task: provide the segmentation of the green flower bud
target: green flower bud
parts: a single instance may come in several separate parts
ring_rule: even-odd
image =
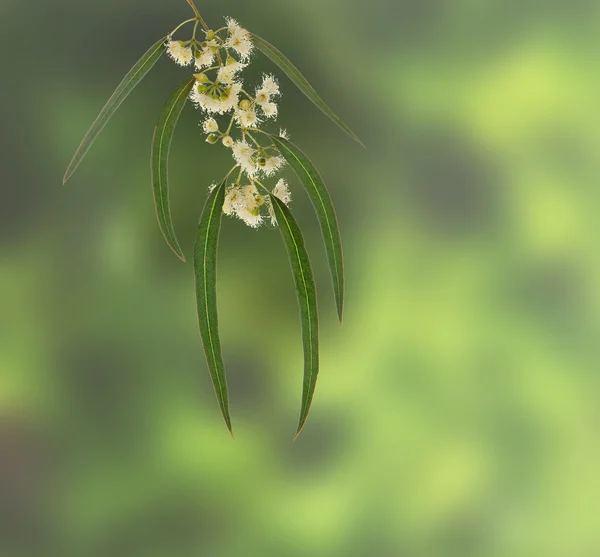
[[[199,74],[194,74],[194,76],[197,82],[200,83],[205,83],[209,81],[208,77],[203,73],[197,73]]]
[[[264,158],[259,158],[257,162],[258,165],[262,167],[264,167],[266,164],[266,159]]]
[[[216,36],[213,30],[209,30],[206,34],[206,36],[207,40],[211,40],[215,39]]]
[[[211,134],[207,137],[206,142],[208,142],[210,144],[216,144],[219,139],[219,137],[215,134]]]

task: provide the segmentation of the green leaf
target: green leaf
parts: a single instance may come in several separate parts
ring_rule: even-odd
[[[291,212],[283,202],[275,196],[271,195],[271,202],[283,240],[288,252],[293,274],[300,308],[304,354],[304,372],[302,404],[299,424],[296,437],[299,435],[306,422],[314,394],[319,368],[318,339],[318,319],[316,289],[312,269],[301,231]]]
[[[310,197],[318,217],[321,228],[326,250],[330,271],[332,277],[337,310],[341,325],[343,319],[344,297],[344,267],[342,246],[337,217],[330,195],[317,169],[303,152],[291,142],[281,137],[271,136],[282,155],[297,175]]]
[[[200,219],[198,234],[194,256],[194,265],[196,281],[197,306],[200,332],[212,381],[222,414],[230,433],[232,429],[229,412],[227,388],[218,329],[218,324],[216,294],[216,271],[217,249],[221,224],[222,211],[225,195],[225,180],[209,194]]]
[[[67,181],[75,171],[79,165],[97,137],[122,103],[156,63],[159,59],[165,50],[166,37],[161,39],[150,48],[134,66],[125,77],[114,92],[86,134],[75,154],[64,176],[63,183]]]
[[[356,135],[333,111],[323,100],[317,93],[307,80],[288,58],[284,55],[273,45],[267,41],[256,35],[252,34],[254,42],[258,49],[281,69],[301,91],[305,95],[326,115],[354,140],[364,147],[364,145]]]
[[[181,85],[171,96],[165,105],[160,116],[154,132],[151,160],[153,191],[157,217],[160,229],[168,245],[181,260],[185,262],[185,258],[177,240],[170,212],[168,176],[168,161],[171,143],[176,126],[194,83],[196,79],[192,79]]]

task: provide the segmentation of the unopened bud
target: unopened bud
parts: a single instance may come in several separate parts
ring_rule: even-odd
[[[266,159],[264,158],[259,158],[257,162],[258,165],[262,167],[264,167],[266,164]]]
[[[251,105],[249,101],[246,99],[245,99],[241,101],[239,105],[240,109],[244,110],[248,110],[249,109]]]
[[[205,83],[209,80],[205,73],[197,73],[199,74],[194,74],[194,77],[198,83]]]
[[[216,35],[215,35],[214,31],[210,30],[206,33],[206,38],[209,40],[211,40],[215,39]]]
[[[219,138],[216,134],[211,134],[207,137],[206,142],[208,142],[210,144],[216,144]]]

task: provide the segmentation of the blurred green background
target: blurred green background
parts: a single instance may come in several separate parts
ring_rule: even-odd
[[[587,0],[338,0],[197,2],[205,18],[216,27],[227,14],[280,47],[367,144],[366,151],[353,144],[282,77],[284,97],[279,121],[321,169],[337,205],[345,248],[348,287],[345,326],[339,330],[320,233],[309,201],[295,182],[293,207],[306,233],[318,283],[321,315],[322,369],[311,415],[302,436],[293,443],[301,395],[302,357],[297,305],[283,243],[274,229],[249,230],[239,221],[226,219],[220,245],[219,298],[221,327],[236,439],[230,439],[219,413],[197,331],[192,266],[179,263],[158,233],[150,187],[149,144],[161,106],[186,73],[163,59],[116,115],[70,182],[62,187],[62,175],[82,136],[118,82],[148,46],[191,14],[184,0],[27,2],[0,0],[3,69],[0,88],[2,195],[0,206],[0,557],[247,557],[397,557],[596,557],[600,555],[600,343],[600,183],[600,2]],[[227,152],[205,144],[197,125],[201,115],[188,106],[176,134],[171,159],[173,214],[185,252],[190,253],[207,186],[230,167]],[[270,64],[258,56],[247,75],[255,81]]]

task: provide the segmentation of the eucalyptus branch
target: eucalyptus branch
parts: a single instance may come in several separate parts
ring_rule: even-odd
[[[303,429],[311,405],[319,369],[318,320],[315,285],[302,234],[289,208],[292,201],[291,189],[286,179],[279,177],[280,171],[289,164],[313,203],[321,228],[332,278],[336,306],[341,324],[344,300],[344,272],[341,240],[335,210],[328,191],[319,172],[305,154],[291,142],[285,129],[273,134],[267,127],[278,118],[281,89],[275,75],[263,75],[257,88],[244,87],[243,73],[250,64],[254,51],[258,49],[276,64],[311,101],[350,136],[359,140],[318,95],[294,65],[274,46],[240,26],[234,19],[226,18],[226,26],[211,31],[192,0],[186,0],[196,15],[177,26],[167,37],[160,39],[147,51],[124,78],[85,136],[66,172],[64,182],[69,179],[103,128],[121,104],[165,53],[179,66],[191,69],[186,80],[169,97],[158,120],[152,144],[152,184],[159,227],[168,245],[183,262],[185,257],[177,239],[170,211],[168,169],[170,147],[178,121],[189,99],[202,114],[201,126],[208,144],[221,146],[228,150],[235,163],[220,183],[211,185],[200,221],[194,259],[200,331],[206,354],[208,367],[226,425],[231,431],[226,380],[219,339],[216,298],[216,255],[222,215],[237,218],[253,229],[270,224],[279,230],[289,256],[300,307],[305,366],[300,420],[297,433]],[[190,22],[196,23],[188,40],[174,40],[172,36]],[[204,27],[205,41],[196,39],[199,23]]]

